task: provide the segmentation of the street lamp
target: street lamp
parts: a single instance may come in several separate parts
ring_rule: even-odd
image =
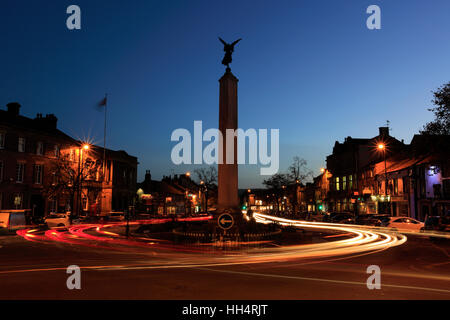
[[[201,181],[200,182],[200,183],[203,187],[205,198],[205,211],[206,213],[208,212],[207,208],[208,210],[208,190],[207,186],[204,182],[203,180]]]
[[[81,202],[81,182],[82,184],[81,177],[81,165],[83,160],[82,158],[82,154],[83,150],[87,152],[90,149],[89,144],[84,143],[78,150],[79,152],[78,171],[78,179],[77,184],[78,188],[77,197],[77,214],[78,218],[80,216]]]
[[[384,159],[385,183],[385,197],[387,194],[387,186],[388,182],[387,175],[386,156],[386,147],[384,143],[379,143],[377,147],[380,152],[383,152]]]
[[[377,144],[378,151],[383,152],[384,162],[384,170],[385,182],[385,186],[384,191],[385,199],[387,199],[387,195],[388,181],[387,173],[386,156],[386,148],[387,150],[386,144],[382,142]]]

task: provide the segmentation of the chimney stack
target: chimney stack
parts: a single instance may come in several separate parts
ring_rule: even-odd
[[[389,135],[389,127],[379,127],[379,135],[383,137],[388,137]]]
[[[146,170],[145,177],[145,182],[150,182],[151,180],[151,175],[150,170]]]
[[[19,114],[20,109],[21,105],[19,103],[15,102],[12,102],[7,104],[7,111],[10,115],[14,116],[18,116]]]
[[[42,129],[49,130],[53,130],[57,128],[57,117],[53,114],[46,114],[45,118],[41,113],[38,113],[35,118],[34,120],[38,127]]]

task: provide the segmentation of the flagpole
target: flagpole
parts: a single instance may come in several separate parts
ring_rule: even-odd
[[[105,95],[105,102],[104,121],[104,138],[103,163],[103,174],[104,182],[106,179],[106,141],[107,115],[107,92]]]

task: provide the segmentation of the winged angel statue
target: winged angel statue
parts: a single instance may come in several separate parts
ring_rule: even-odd
[[[232,54],[234,50],[234,46],[241,40],[242,40],[241,38],[237,40],[230,44],[226,43],[223,39],[219,37],[219,39],[222,43],[224,45],[224,49],[225,55],[221,63],[229,68],[229,65],[232,61]]]

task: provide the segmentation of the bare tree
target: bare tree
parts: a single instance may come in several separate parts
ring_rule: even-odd
[[[289,168],[289,177],[291,181],[291,185],[289,189],[289,199],[293,206],[293,211],[297,213],[299,205],[297,197],[299,185],[306,184],[307,181],[312,179],[313,175],[312,170],[308,169],[306,160],[297,156],[293,157],[293,162]]]
[[[204,197],[204,210],[207,211],[208,209],[208,205],[214,205],[217,201],[217,187],[216,183],[218,180],[218,175],[217,170],[215,166],[211,166],[207,167],[204,167],[194,170],[194,172],[197,176],[198,182],[201,186]]]
[[[49,199],[59,199],[63,198],[69,200],[71,211],[71,217],[74,216],[73,210],[75,202],[75,195],[77,199],[81,199],[81,193],[84,192],[86,196],[93,191],[97,194],[101,189],[101,185],[90,183],[91,182],[100,179],[101,161],[96,161],[87,156],[83,160],[80,156],[79,159],[75,159],[68,153],[62,153],[59,159],[53,162],[53,166],[49,169],[52,175],[52,181],[44,191],[46,195]],[[77,202],[77,206],[79,206],[78,201]]]
[[[203,181],[203,182],[207,187],[212,189],[216,187],[218,176],[217,170],[215,166],[211,166],[207,167],[203,167],[198,169],[193,170],[196,175],[199,183]]]
[[[293,183],[304,184],[306,180],[308,180],[312,178],[313,174],[312,170],[308,169],[307,166],[307,161],[304,159],[297,156],[293,157],[293,162],[289,168],[289,176],[291,180]]]

